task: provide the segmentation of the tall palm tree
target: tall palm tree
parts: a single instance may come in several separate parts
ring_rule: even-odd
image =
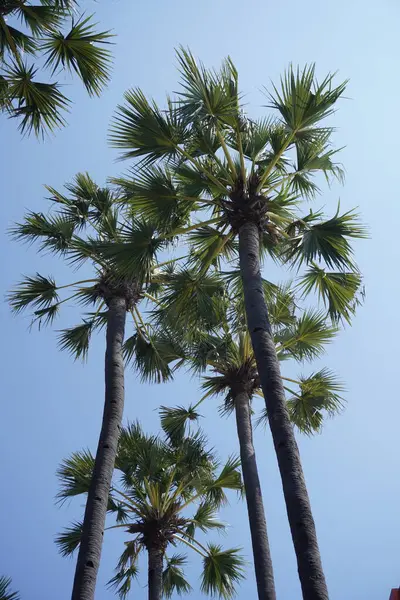
[[[275,111],[262,119],[250,119],[245,112],[238,87],[238,74],[231,60],[225,60],[220,71],[210,70],[197,63],[189,51],[182,49],[178,52],[182,88],[175,99],[168,99],[165,111],[148,100],[141,90],[131,90],[125,93],[125,104],[119,107],[111,133],[111,143],[124,151],[122,158],[136,159],[131,175],[117,180],[136,214],[165,220],[173,217],[184,208],[201,217],[187,234],[188,241],[200,247],[203,259],[201,273],[217,262],[220,254],[236,253],[244,288],[246,315],[280,472],[304,600],[327,600],[328,592],[321,561],[315,527],[297,445],[288,413],[278,359],[264,296],[260,261],[269,255],[282,264],[308,268],[297,283],[304,294],[315,293],[324,300],[333,319],[351,320],[360,290],[361,278],[353,259],[350,239],[366,236],[354,212],[337,213],[327,220],[321,212],[297,213],[302,198],[314,198],[319,190],[314,175],[342,178],[344,172],[334,161],[336,152],[331,146],[332,128],[325,123],[345,89],[346,82],[334,87],[332,74],[317,83],[314,65],[295,72],[291,67],[271,94],[267,94],[269,108]]]
[[[4,576],[0,576],[0,600],[20,600],[20,596],[18,592],[12,592],[11,589],[12,579]]]
[[[163,425],[173,435],[180,430],[186,421],[198,419],[197,409],[201,402],[211,395],[224,394],[223,414],[235,412],[244,484],[251,535],[255,570],[259,600],[272,600],[276,598],[272,563],[268,539],[266,521],[252,432],[252,400],[255,395],[262,396],[260,380],[250,338],[240,314],[242,301],[240,297],[235,301],[232,294],[228,303],[229,309],[226,319],[218,330],[194,334],[192,341],[188,335],[189,342],[186,350],[187,362],[196,373],[210,373],[203,378],[203,388],[207,394],[193,407],[163,408]],[[302,363],[305,358],[312,359],[323,353],[325,344],[331,341],[337,328],[327,325],[325,315],[308,309],[300,312],[292,290],[288,287],[279,287],[264,281],[264,287],[267,291],[268,305],[279,360],[293,358]],[[307,434],[320,429],[324,412],[332,414],[341,408],[340,385],[330,372],[324,369],[306,378],[296,380],[284,378],[288,383],[297,385],[297,392],[285,387],[292,395],[287,404],[292,423]],[[231,284],[236,279],[230,274]],[[194,328],[188,327],[188,332],[193,332]]]
[[[120,436],[115,475],[109,496],[108,509],[115,519],[115,523],[106,529],[123,529],[129,536],[118,563],[115,575],[108,584],[115,588],[122,599],[128,595],[132,582],[138,573],[138,560],[140,552],[145,551],[148,557],[148,600],[159,600],[163,597],[170,597],[175,591],[179,594],[191,592],[191,587],[184,575],[182,567],[186,562],[186,556],[182,554],[167,555],[167,549],[171,546],[183,545],[202,557],[203,569],[201,584],[201,591],[229,599],[235,592],[235,584],[243,578],[243,561],[236,549],[222,549],[220,545],[201,542],[195,533],[198,529],[205,533],[214,529],[224,531],[225,525],[218,520],[217,510],[226,500],[226,490],[241,490],[242,485],[237,460],[232,457],[220,468],[212,452],[207,448],[206,441],[200,431],[172,439],[146,435],[137,423],[123,429]],[[60,501],[88,492],[94,464],[94,457],[88,451],[76,453],[62,463],[58,473],[61,482]],[[82,523],[75,523],[56,538],[62,555],[69,555],[80,545]]]
[[[19,130],[23,133],[34,133],[39,136],[65,124],[63,113],[69,109],[70,101],[61,91],[61,85],[56,81],[46,83],[36,79],[38,71],[50,71],[50,77],[61,70],[77,74],[91,96],[98,96],[109,79],[111,54],[104,46],[109,43],[110,33],[106,31],[100,32],[96,30],[92,17],[77,17],[76,12],[79,5],[77,0],[39,0],[33,4],[28,0],[0,0],[0,111],[19,120]]]
[[[152,223],[134,220],[110,189],[97,186],[87,174],[78,174],[72,184],[66,186],[70,195],[66,196],[49,187],[53,211],[48,214],[30,212],[12,231],[14,238],[30,242],[39,241],[41,251],[51,252],[75,267],[92,267],[93,278],[58,285],[53,278],[37,274],[26,278],[8,295],[12,309],[17,313],[29,308],[33,310],[33,318],[40,326],[52,324],[66,302],[75,301],[78,305],[93,306],[92,312],[87,312],[78,326],[62,330],[59,336],[59,346],[77,358],[86,358],[91,334],[106,327],[105,376],[105,394],[104,411],[92,479],[87,501],[72,596],[74,600],[93,600],[99,566],[109,490],[115,459],[124,403],[124,358],[133,362],[143,378],[158,382],[169,379],[172,373],[171,363],[178,359],[173,341],[165,334],[157,332],[142,316],[140,306],[154,299],[147,291],[160,283],[156,260],[157,253],[168,245],[168,239],[159,236]],[[101,250],[110,243],[117,244],[119,249],[131,262],[130,272],[121,273],[107,259],[107,252]],[[132,319],[133,334],[124,341],[127,315]]]

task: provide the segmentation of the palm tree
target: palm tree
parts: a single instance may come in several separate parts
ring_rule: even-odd
[[[165,111],[148,101],[141,90],[131,90],[125,93],[125,104],[119,107],[111,133],[111,144],[124,151],[122,158],[137,159],[130,176],[116,180],[137,215],[165,220],[176,216],[184,209],[204,218],[194,222],[187,238],[202,259],[199,273],[203,274],[223,256],[234,253],[238,259],[244,290],[246,315],[280,472],[304,600],[327,600],[328,594],[317,541],[316,531],[298,450],[286,403],[283,382],[264,295],[261,274],[261,260],[269,255],[282,264],[307,268],[297,283],[304,294],[315,293],[324,301],[332,318],[350,321],[356,306],[362,279],[354,263],[350,238],[366,237],[354,211],[340,213],[340,207],[332,218],[326,219],[320,211],[299,215],[296,211],[303,197],[314,198],[319,190],[314,178],[317,174],[342,179],[343,171],[334,161],[336,152],[331,146],[332,128],[325,123],[345,89],[346,82],[334,87],[332,74],[317,83],[314,65],[295,72],[291,67],[282,79],[280,88],[267,95],[269,106],[276,113],[260,119],[251,119],[245,113],[238,87],[238,74],[231,60],[226,60],[218,72],[197,64],[189,51],[182,49],[178,52],[182,88],[175,99],[168,99]]]
[[[62,113],[68,110],[71,101],[61,92],[61,85],[56,81],[45,83],[35,78],[39,70],[50,71],[51,76],[60,70],[77,73],[91,96],[98,96],[109,79],[111,55],[104,45],[109,43],[110,33],[106,31],[100,32],[96,30],[92,17],[76,17],[77,0],[40,0],[33,5],[27,0],[0,0],[0,110],[10,116],[19,120],[19,130],[23,133],[34,133],[38,136],[64,125],[65,121]],[[25,54],[32,59],[29,62],[24,58]],[[64,30],[70,22],[69,32]]]
[[[251,535],[255,570],[259,600],[272,600],[276,599],[273,571],[268,539],[264,508],[252,433],[252,401],[255,395],[262,396],[260,379],[250,337],[241,318],[242,296],[235,299],[231,293],[228,304],[229,311],[219,330],[212,332],[196,333],[191,341],[190,336],[194,329],[189,327],[189,342],[186,350],[187,360],[194,373],[213,373],[203,377],[203,388],[206,393],[197,404],[186,409],[182,407],[172,408],[163,407],[163,426],[173,435],[181,430],[184,423],[198,418],[197,407],[210,395],[224,395],[224,403],[221,408],[223,414],[235,412],[244,484]],[[293,358],[299,362],[319,356],[338,329],[328,325],[324,314],[309,310],[299,311],[299,305],[289,287],[280,287],[264,281],[264,288],[267,292],[267,302],[278,356],[280,360]],[[298,380],[283,378],[286,382],[297,385],[296,392],[285,385],[285,390],[292,394],[287,405],[292,422],[301,431],[309,434],[320,429],[324,413],[333,414],[341,408],[342,400],[339,394],[342,388],[332,373],[324,369],[306,378],[302,377]],[[229,276],[231,288],[237,289],[239,283],[231,272]],[[263,413],[260,420],[268,416]]]
[[[237,460],[231,457],[220,469],[213,453],[207,448],[206,440],[201,432],[172,438],[145,435],[139,424],[131,424],[122,430],[116,463],[116,472],[109,496],[108,510],[115,518],[115,524],[110,526],[109,530],[122,528],[129,536],[118,563],[115,575],[108,584],[115,588],[122,599],[128,595],[133,580],[138,574],[138,560],[140,552],[146,552],[148,557],[148,600],[159,600],[163,597],[170,597],[175,591],[179,594],[191,592],[191,587],[184,575],[182,568],[186,562],[186,556],[180,553],[167,557],[167,549],[171,546],[184,545],[203,558],[203,570],[201,584],[201,591],[229,599],[235,592],[235,583],[243,579],[243,562],[236,548],[223,550],[220,545],[200,542],[196,534],[197,529],[205,533],[214,529],[223,531],[226,527],[218,518],[216,511],[227,500],[225,490],[241,490],[242,485]],[[88,451],[75,453],[61,464],[58,473],[61,483],[61,490],[58,496],[60,501],[88,492],[94,464],[94,457]],[[56,538],[62,555],[70,555],[80,545],[82,524],[75,523]]]
[[[173,369],[171,363],[180,358],[177,354],[172,340],[165,334],[157,332],[142,316],[140,306],[155,299],[148,292],[152,287],[161,285],[156,260],[157,253],[168,245],[169,240],[158,235],[152,224],[134,219],[110,189],[97,186],[87,174],[78,174],[72,184],[66,186],[69,197],[49,188],[53,210],[47,215],[31,212],[12,231],[14,238],[29,242],[40,241],[39,250],[57,254],[75,267],[92,265],[93,278],[60,285],[52,278],[37,274],[26,278],[8,295],[12,309],[17,313],[29,308],[33,310],[33,320],[41,326],[52,324],[66,302],[76,301],[78,305],[93,306],[92,311],[85,314],[80,325],[60,331],[59,346],[77,358],[86,359],[90,338],[95,331],[106,328],[105,377],[105,398],[102,424],[83,524],[82,537],[74,581],[73,600],[93,599],[100,558],[107,504],[124,404],[124,359],[132,361],[144,379],[159,382],[171,378]],[[118,245],[119,249],[131,262],[131,270],[122,275],[115,266],[110,264],[103,249],[110,241]],[[132,318],[133,334],[124,342],[127,314]]]
[[[19,593],[17,592],[12,592],[10,589],[12,582],[11,578],[8,578],[4,576],[0,576],[0,600],[19,600],[20,598]]]

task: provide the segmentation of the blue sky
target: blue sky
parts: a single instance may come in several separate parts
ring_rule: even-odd
[[[342,100],[334,120],[337,144],[345,147],[341,155],[347,173],[345,185],[328,188],[314,204],[333,213],[340,196],[342,208],[358,206],[371,231],[371,240],[357,244],[357,258],[365,276],[366,302],[351,328],[345,328],[322,362],[340,374],[348,388],[345,413],[327,423],[322,434],[312,439],[298,438],[332,600],[385,600],[400,581],[398,550],[400,479],[400,454],[397,443],[400,407],[397,383],[399,323],[397,301],[400,291],[397,234],[400,211],[398,200],[398,122],[399,107],[400,5],[397,0],[346,0],[273,3],[260,0],[147,1],[101,0],[83,3],[88,12],[95,11],[101,24],[117,32],[113,81],[100,99],[89,100],[79,85],[65,78],[66,88],[75,101],[68,127],[44,143],[20,138],[14,123],[1,118],[0,174],[2,183],[1,255],[3,295],[20,276],[40,270],[61,279],[69,274],[57,260],[37,256],[34,249],[11,243],[4,230],[21,218],[25,209],[46,210],[44,183],[59,188],[79,171],[87,170],[99,183],[129,166],[115,161],[117,153],[106,145],[107,128],[114,110],[126,89],[134,85],[160,100],[178,86],[174,46],[185,44],[207,64],[217,66],[222,56],[231,55],[239,71],[250,114],[261,114],[265,100],[259,90],[277,77],[290,62],[302,65],[316,60],[319,75],[338,70],[340,79],[350,78],[346,100]],[[28,332],[28,319],[12,317],[6,304],[0,304],[1,328],[2,400],[0,426],[0,444],[2,491],[0,498],[0,572],[11,576],[25,600],[69,599],[74,562],[59,557],[53,542],[55,532],[81,513],[80,502],[55,508],[56,466],[68,453],[83,447],[95,448],[103,399],[103,338],[95,339],[88,364],[81,366],[57,350],[54,331]],[[268,431],[256,431],[256,446],[264,491],[278,598],[301,598],[278,474]],[[158,404],[185,404],[199,397],[195,382],[180,374],[172,384],[148,387],[138,384],[133,373],[127,371],[126,418],[139,418],[146,429],[156,432]],[[221,420],[212,401],[204,409],[204,428],[223,456],[237,449],[233,419]],[[243,545],[246,556],[251,560],[245,506],[234,501],[222,516],[232,525],[224,544]],[[110,532],[104,547],[97,600],[115,597],[103,585],[111,576],[122,538]],[[248,578],[239,591],[239,600],[255,595],[254,579],[249,565]],[[79,316],[70,309],[59,325],[75,325]],[[146,595],[143,577],[131,597]],[[198,570],[194,563],[190,570],[195,589]]]

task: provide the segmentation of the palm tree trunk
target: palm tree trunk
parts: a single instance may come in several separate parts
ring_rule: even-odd
[[[304,600],[328,600],[328,591],[323,571],[314,522],[303,473],[299,452],[287,410],[279,363],[275,347],[264,296],[260,269],[259,252],[260,247],[258,226],[254,223],[248,221],[239,229],[239,249],[241,274],[243,282],[247,322],[256,359],[267,410],[269,422],[281,476],[286,506],[297,562],[302,591]]]
[[[158,548],[150,547],[148,549],[148,600],[161,600],[163,587],[162,583],[163,573],[163,557],[164,553],[162,549]]]
[[[115,297],[110,300],[108,310],[105,362],[105,399],[102,426],[97,449],[93,475],[88,495],[83,524],[83,528],[76,568],[72,596],[72,600],[93,600],[100,561],[107,508],[111,482],[117,450],[119,434],[123,415],[124,397],[124,366],[122,349],[124,337],[126,314],[126,303],[123,297]]]
[[[234,394],[235,411],[240,450],[241,461],[249,521],[251,533],[253,554],[259,600],[276,600],[273,571],[262,496],[253,442],[249,395],[244,391]]]

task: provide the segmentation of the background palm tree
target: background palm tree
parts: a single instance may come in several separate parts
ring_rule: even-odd
[[[121,598],[125,598],[130,590],[132,582],[138,573],[138,559],[141,552],[146,552],[148,557],[148,600],[159,600],[163,597],[171,597],[173,593],[188,593],[192,590],[182,568],[187,561],[186,556],[180,553],[167,556],[167,549],[171,546],[183,545],[202,557],[203,569],[201,580],[201,590],[227,599],[235,593],[235,585],[243,576],[243,561],[236,549],[223,550],[220,545],[199,541],[196,530],[206,533],[213,529],[224,531],[225,525],[218,520],[217,510],[226,500],[226,490],[241,490],[242,486],[237,459],[231,458],[221,468],[201,432],[164,438],[146,435],[137,423],[123,429],[120,436],[115,475],[108,502],[108,509],[116,521],[108,529],[122,528],[129,536],[118,563],[115,575],[108,584],[115,588]],[[60,501],[88,492],[95,460],[89,452],[78,452],[63,462],[58,472],[61,483],[61,490],[58,496]],[[70,555],[80,544],[82,523],[75,523],[56,538],[62,555]]]
[[[11,588],[12,581],[11,578],[8,578],[4,576],[0,576],[0,600],[19,600],[20,598],[19,593],[17,592],[12,592],[10,588]]]
[[[76,73],[83,83],[91,96],[99,94],[108,81],[111,59],[111,54],[104,46],[111,36],[108,31],[98,32],[91,17],[79,17],[76,12],[80,4],[75,0],[40,0],[33,5],[27,0],[0,0],[0,110],[10,116],[19,120],[19,128],[22,133],[33,133],[43,135],[46,130],[51,131],[65,124],[63,113],[69,109],[70,101],[61,91],[61,87],[58,82],[44,83],[36,78],[38,72],[49,71],[51,76],[62,70]]]
[[[182,407],[172,408],[163,407],[163,426],[173,435],[181,430],[185,422],[199,418],[197,410],[201,402],[211,395],[224,395],[224,403],[221,408],[223,415],[235,411],[244,483],[252,542],[254,562],[259,600],[270,600],[275,598],[274,579],[261,489],[252,432],[252,400],[255,395],[262,396],[260,379],[250,337],[246,330],[242,314],[243,294],[235,298],[231,291],[240,287],[240,280],[235,281],[235,275],[230,273],[231,294],[227,303],[229,309],[224,322],[212,332],[198,332],[188,326],[186,357],[191,368],[196,373],[210,373],[203,378],[204,397],[196,405],[186,409]],[[309,310],[300,311],[293,291],[288,286],[280,287],[264,281],[268,306],[276,347],[280,360],[293,358],[300,362],[318,357],[324,350],[324,345],[332,340],[338,328],[328,325],[324,314]],[[323,369],[307,378],[302,377],[298,380],[283,378],[298,389],[284,388],[292,395],[287,404],[292,422],[303,432],[310,433],[320,430],[324,413],[333,414],[342,408],[342,399],[339,394],[343,388],[329,370]],[[264,410],[259,421],[267,416]]]
[[[17,313],[28,308],[33,310],[34,321],[40,326],[52,324],[65,303],[75,301],[78,305],[93,306],[92,311],[85,314],[80,325],[59,332],[59,345],[77,358],[86,358],[91,336],[96,331],[106,328],[105,381],[105,400],[102,424],[83,525],[83,530],[74,583],[73,599],[93,599],[100,559],[109,490],[115,459],[124,403],[124,358],[133,362],[143,378],[159,382],[172,377],[171,363],[178,359],[173,342],[166,334],[158,332],[146,322],[139,307],[154,298],[147,292],[151,285],[159,284],[156,256],[169,242],[164,238],[160,238],[151,223],[136,221],[109,189],[97,186],[87,174],[78,174],[71,185],[67,185],[68,197],[49,187],[54,210],[47,215],[29,212],[23,222],[12,229],[14,238],[29,242],[40,241],[40,251],[53,252],[74,267],[92,266],[92,277],[58,286],[53,278],[38,274],[26,278],[8,295],[12,309]],[[107,259],[107,252],[102,252],[103,245],[111,242],[117,244],[124,243],[123,253],[131,262],[131,272],[122,274]],[[124,342],[127,315],[132,319],[133,333]]]
[[[236,252],[243,284],[247,322],[256,360],[278,462],[303,594],[306,600],[327,600],[328,594],[319,551],[315,527],[298,450],[288,412],[278,359],[263,291],[260,258],[270,255],[278,262],[298,267],[308,266],[298,283],[304,294],[315,293],[323,299],[332,318],[351,320],[362,281],[353,259],[349,238],[366,237],[353,212],[341,214],[339,208],[332,218],[325,220],[321,212],[297,213],[302,198],[314,198],[319,190],[314,178],[317,173],[342,179],[343,171],[334,161],[336,152],[331,146],[332,128],[325,123],[345,89],[346,83],[334,87],[332,74],[318,83],[313,65],[297,71],[290,68],[272,94],[267,93],[268,105],[275,113],[257,121],[247,116],[242,105],[237,72],[231,60],[226,60],[218,72],[197,64],[188,50],[178,52],[182,88],[175,99],[168,99],[166,110],[162,110],[139,90],[130,90],[125,95],[125,104],[119,107],[111,133],[111,143],[124,151],[123,158],[138,159],[130,176],[117,180],[137,215],[158,218],[164,222],[184,209],[203,216],[188,234],[189,241],[198,246],[203,254],[201,273],[205,273],[221,253]]]

